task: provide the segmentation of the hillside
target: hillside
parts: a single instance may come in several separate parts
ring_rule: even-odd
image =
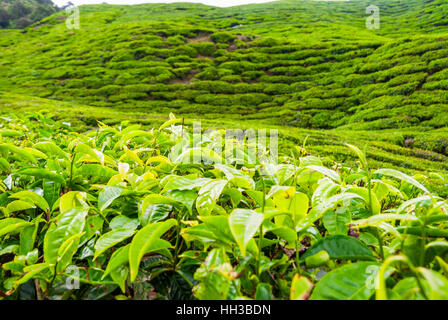
[[[51,0],[0,0],[0,29],[5,28],[24,28],[56,12],[57,8]]]
[[[229,8],[218,8],[195,4],[151,4],[135,6],[94,5],[81,7],[81,29],[69,30],[65,27],[64,12],[58,13],[23,31],[12,31],[0,34],[0,85],[3,91],[97,107],[112,108],[118,112],[163,115],[173,112],[179,116],[229,122],[253,121],[259,125],[287,126],[285,132],[293,132],[297,128],[330,130],[344,137],[347,132],[366,132],[366,135],[350,134],[356,137],[374,137],[380,147],[374,154],[389,154],[381,159],[409,169],[423,169],[420,161],[413,165],[407,154],[411,153],[421,158],[446,162],[448,142],[446,127],[448,120],[448,33],[446,29],[448,5],[445,1],[374,1],[381,10],[381,29],[369,31],[365,26],[367,1],[331,2],[289,0],[270,3]],[[343,156],[345,152],[322,147],[323,151]],[[343,143],[336,138],[335,145]]]

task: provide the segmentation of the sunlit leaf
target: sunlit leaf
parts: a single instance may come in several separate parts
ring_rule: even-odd
[[[172,219],[166,221],[150,224],[145,227],[137,232],[132,241],[129,250],[130,276],[131,281],[135,281],[138,274],[138,271],[141,260],[146,253],[170,247],[170,243],[166,241],[163,242],[159,241],[161,236],[170,229],[177,224],[176,220]]]
[[[264,215],[253,210],[236,209],[229,215],[229,223],[230,229],[243,255],[245,255],[248,242],[250,241],[257,231],[262,223],[264,219]]]

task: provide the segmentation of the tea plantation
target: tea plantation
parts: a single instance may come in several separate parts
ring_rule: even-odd
[[[80,29],[67,29],[65,10],[23,30],[7,30],[0,34],[0,91],[111,109],[124,114],[143,114],[148,119],[173,112],[193,119],[206,119],[213,123],[227,121],[242,126],[250,119],[258,125],[279,125],[288,134],[303,140],[308,134],[317,138],[308,140],[311,148],[341,159],[340,136],[344,140],[369,140],[368,150],[375,159],[407,169],[428,170],[425,160],[434,161],[434,170],[445,168],[448,142],[446,134],[447,114],[447,27],[447,5],[445,1],[375,1],[380,10],[381,28],[369,30],[365,27],[367,1],[337,2],[281,1],[273,3],[226,8],[218,8],[195,4],[121,6],[97,5],[81,7]],[[296,128],[328,130],[307,132]],[[96,124],[94,118],[86,123]]]

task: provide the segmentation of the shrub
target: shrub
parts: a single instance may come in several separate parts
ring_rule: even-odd
[[[279,45],[280,43],[278,40],[270,37],[266,37],[268,38],[257,39],[259,40],[254,40],[251,44],[251,45],[261,47],[275,47]],[[277,48],[281,51],[284,49]]]
[[[255,80],[260,77],[265,75],[266,74],[262,71],[244,71],[246,72],[242,72],[241,74],[244,80],[248,81],[252,81]]]
[[[164,88],[159,87],[148,84],[135,84],[131,85],[128,85],[121,87],[121,91],[126,93],[133,92],[142,92],[146,93],[151,92],[162,89],[163,90]]]
[[[240,75],[226,75],[220,78],[221,81],[225,81],[233,84],[238,83],[242,81],[242,79]]]
[[[130,74],[126,72],[122,72],[115,80],[115,84],[118,85],[126,85],[131,83],[135,83],[139,82],[135,79],[135,77]]]
[[[205,94],[199,96],[195,98],[195,102],[202,104],[208,104],[216,106],[230,106],[232,105],[234,101],[232,96],[223,94]]]
[[[134,51],[134,54],[133,54],[127,50],[121,50],[114,52],[112,57],[110,60],[111,62],[115,62],[124,61],[133,60],[136,55]]]
[[[91,77],[87,77],[83,78],[83,80],[85,87],[94,89],[98,89],[106,85],[108,82],[101,79],[95,76],[89,76]]]
[[[43,74],[43,78],[46,79],[66,79],[72,76],[73,76],[72,70],[68,68],[58,68],[56,69],[52,69],[47,71]]]
[[[160,55],[162,51],[149,47],[142,47],[129,52],[133,53],[133,57],[135,60],[139,60],[144,58],[148,56],[152,56],[154,55],[158,56]]]
[[[267,84],[264,89],[264,93],[271,95],[281,94],[285,94],[291,92],[290,86],[286,84],[280,83],[276,83],[274,84]]]
[[[97,90],[97,94],[104,96],[109,96],[118,94],[121,90],[122,87],[118,85],[107,85]]]
[[[448,90],[448,80],[444,80],[440,81],[434,81],[428,82],[423,85],[423,89],[428,90]]]
[[[175,56],[167,58],[165,61],[170,64],[172,64],[180,62],[189,62],[193,61],[191,57],[187,55],[178,55],[180,56]]]
[[[185,55],[190,57],[191,58],[196,58],[198,54],[198,52],[194,47],[189,44],[187,45],[179,46],[174,49],[174,54],[179,56],[181,55]]]
[[[172,46],[176,46],[185,44],[186,40],[185,37],[184,37],[180,35],[174,35],[176,36],[171,36],[166,38],[166,43]]]
[[[196,75],[196,78],[202,80],[218,80],[223,77],[225,76],[232,75],[233,71],[228,69],[222,68],[222,65],[220,68],[214,67],[208,67],[206,68],[201,72]]]
[[[143,99],[148,97],[147,94],[146,94],[142,92],[126,92],[116,95],[109,96],[108,99],[111,102],[116,102],[123,101],[134,100]]]
[[[234,91],[233,86],[230,84],[226,82],[222,81],[195,81],[192,86],[192,88],[198,90],[202,90],[214,93],[233,93]]]
[[[212,56],[215,54],[216,50],[214,43],[210,42],[203,42],[199,43],[191,43],[190,46],[194,48],[199,54],[199,55],[206,56]]]
[[[235,95],[234,98],[235,103],[240,105],[247,106],[256,106],[266,102],[270,102],[272,99],[268,96],[264,94],[256,93],[247,93],[249,94],[245,94]]]
[[[411,82],[405,84],[394,87],[389,89],[388,94],[391,95],[409,95],[413,92],[414,92],[417,87],[419,86],[420,82]]]
[[[428,68],[430,70],[433,72],[437,72],[442,70],[448,68],[448,58],[442,58],[444,59],[440,59],[432,61],[429,63]]]

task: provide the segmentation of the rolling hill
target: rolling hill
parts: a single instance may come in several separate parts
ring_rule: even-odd
[[[285,0],[266,4],[221,8],[185,3],[130,6],[97,5],[80,7],[80,24],[66,24],[68,11],[55,13],[23,29],[2,29],[0,33],[0,300],[154,300],[328,300],[448,300],[448,0],[315,1],[311,0]],[[380,10],[380,29],[369,29],[365,23],[372,4]],[[220,314],[209,307],[187,307],[193,312],[163,308],[179,315]],[[237,314],[272,315],[269,301],[266,312],[238,308]],[[199,119],[202,129],[218,128],[213,133],[194,130]],[[266,134],[253,141],[255,129],[266,129]],[[225,129],[241,129],[230,137]],[[231,310],[221,308],[221,314],[236,314]]]

